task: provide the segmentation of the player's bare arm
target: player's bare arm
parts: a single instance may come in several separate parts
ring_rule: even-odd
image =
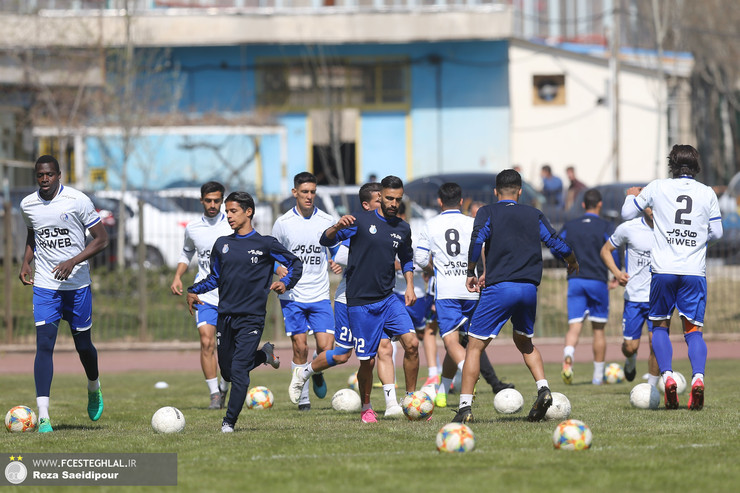
[[[282,278],[286,276],[288,273],[288,269],[284,266],[279,264],[275,271],[275,274],[279,277],[277,278]]]
[[[196,304],[200,305],[204,304],[199,298],[197,294],[188,292],[187,297],[187,302],[189,310],[190,315],[194,314],[193,310],[193,306]]]
[[[479,280],[474,271],[468,271],[466,282],[466,287],[469,292],[480,292],[480,285]]]
[[[271,284],[270,289],[275,292],[279,294],[282,294],[286,292],[286,286],[283,282],[279,281],[276,281]]]
[[[342,265],[338,263],[333,260],[329,259],[328,263],[331,271],[332,272],[337,275],[341,275],[343,271]]]
[[[180,262],[177,266],[175,274],[170,288],[173,295],[179,295],[181,296],[183,292],[182,287],[182,282],[181,278],[183,274],[187,271],[188,265],[184,263]]]
[[[635,196],[639,195],[642,190],[644,187],[633,186],[626,190],[626,195],[631,195]]]
[[[404,277],[406,281],[405,300],[406,306],[413,306],[417,299],[414,288],[413,271],[404,272]]]
[[[565,260],[567,264],[567,271],[569,275],[573,273],[578,273],[579,271],[579,265],[576,258],[574,253],[572,251],[569,256],[565,258]]]
[[[600,252],[600,255],[602,260],[612,274],[619,285],[626,286],[629,276],[626,272],[621,271],[617,266],[611,253],[616,249],[608,240],[603,246]]]
[[[24,285],[33,285],[34,281],[32,277],[32,269],[30,264],[34,257],[35,241],[35,237],[34,230],[29,228],[27,231],[27,238],[19,278]]]
[[[352,215],[343,215],[336,224],[328,228],[324,233],[327,238],[331,240],[335,239],[337,232],[341,230],[352,226],[355,221],[355,217]]]
[[[60,280],[66,280],[69,276],[76,265],[90,258],[104,249],[108,244],[108,235],[102,223],[103,222],[99,222],[88,229],[93,239],[78,255],[66,261],[59,264],[52,269],[55,279]]]

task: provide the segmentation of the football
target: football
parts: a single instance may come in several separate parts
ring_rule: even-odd
[[[552,404],[548,409],[545,416],[546,420],[561,421],[566,420],[570,417],[571,411],[571,404],[568,398],[564,394],[557,392],[553,392],[551,393],[553,400]]]
[[[427,393],[420,391],[416,391],[411,394],[407,394],[402,400],[401,405],[404,413],[409,420],[416,421],[429,419],[433,413],[434,407],[434,402]]]
[[[656,409],[659,407],[661,398],[657,389],[653,386],[647,383],[640,383],[633,387],[630,393],[630,402],[634,407],[642,409]]]
[[[442,427],[439,431],[436,437],[436,442],[437,450],[441,452],[453,453],[458,452],[467,452],[473,450],[475,445],[475,438],[473,432],[467,425],[460,423],[449,423]]]
[[[360,397],[358,393],[351,389],[345,388],[337,391],[332,397],[331,402],[333,409],[343,412],[356,412],[360,411],[362,406]]]
[[[502,390],[495,395],[493,403],[495,411],[501,414],[511,414],[518,413],[522,409],[524,402],[523,397],[519,391],[510,388]]]
[[[257,386],[250,389],[247,395],[246,402],[249,409],[267,409],[272,407],[274,402],[274,397],[271,391],[266,386]]]
[[[37,424],[37,417],[33,410],[26,406],[20,405],[12,408],[6,413],[5,422],[6,429],[10,432],[32,432],[36,430]]]
[[[355,391],[359,391],[359,389],[357,377],[357,372],[351,374],[348,379],[347,384],[349,388]]]
[[[592,440],[592,433],[589,427],[580,420],[571,419],[562,422],[557,425],[553,435],[553,444],[555,449],[568,450],[584,450],[590,448]]]
[[[606,383],[611,384],[616,384],[621,383],[625,380],[625,375],[623,370],[621,366],[617,363],[610,363],[605,370],[604,379]]]
[[[160,433],[174,433],[182,431],[185,426],[185,419],[183,414],[176,407],[167,406],[157,410],[152,417],[151,424],[155,432]]]
[[[684,376],[680,372],[674,371],[673,373],[673,377],[676,382],[677,386],[677,393],[680,394],[684,393],[686,391],[687,383]],[[661,394],[665,393],[665,389],[664,382],[662,376],[658,379],[657,387]]]

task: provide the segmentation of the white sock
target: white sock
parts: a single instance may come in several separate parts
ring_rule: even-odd
[[[459,405],[458,409],[468,406],[472,406],[473,398],[473,394],[461,394],[460,396]]]
[[[428,369],[428,377],[430,378],[435,377],[439,374],[438,369],[436,366],[429,366]]]
[[[458,363],[457,367],[460,373],[462,374],[464,364],[465,360],[463,359]]]
[[[441,380],[440,389],[437,391],[445,394],[449,393],[450,389],[453,379],[444,377],[441,377]]]
[[[539,391],[541,388],[546,387],[550,388],[549,387],[548,381],[545,379],[540,380],[536,381],[537,390]]]
[[[648,374],[647,383],[654,387],[658,386],[657,385],[658,379],[659,381],[660,376],[659,376]]]
[[[570,357],[573,362],[574,360],[574,350],[575,350],[574,346],[565,346],[564,349],[563,354],[563,358]]]
[[[634,370],[636,366],[636,363],[637,353],[634,353],[634,354],[626,358],[625,363],[625,371],[629,370],[630,371]]]
[[[219,380],[219,390],[223,392],[224,392],[228,391],[229,387],[229,382],[225,381],[222,377]]]
[[[671,371],[666,371],[661,374],[662,377],[664,382],[668,377],[673,378],[673,372]]]
[[[384,397],[385,395],[386,408],[398,405],[397,397],[396,395],[395,384],[383,384]]]
[[[315,373],[316,373],[312,367],[312,365],[311,363],[307,363],[304,369],[304,378],[308,378]]]
[[[219,378],[215,377],[214,378],[208,379],[205,380],[207,385],[209,389],[210,394],[213,394],[219,392],[218,383],[218,379]]]
[[[693,386],[694,383],[699,379],[701,379],[703,383],[704,379],[704,374],[700,373],[697,373],[693,376],[691,384]]]
[[[307,380],[304,385],[300,396],[298,404],[300,405],[305,404],[310,404],[309,391],[309,381]],[[291,368],[292,370],[297,367],[303,368],[304,370],[308,367],[310,367],[310,363],[301,364],[297,364],[291,361]]]
[[[49,411],[48,413],[49,405],[49,398],[47,395],[42,397],[36,397],[39,412],[38,416],[40,420],[42,418],[49,419]]]
[[[93,381],[89,380],[88,381],[87,387],[89,392],[93,392],[99,389],[100,388],[100,384],[99,379],[97,379]]]
[[[604,377],[604,372],[605,362],[598,362],[594,361],[594,364],[593,379],[601,381]]]

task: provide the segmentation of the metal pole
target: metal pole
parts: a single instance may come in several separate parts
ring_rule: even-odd
[[[4,235],[5,239],[4,250],[4,291],[5,295],[4,312],[4,317],[6,329],[5,336],[5,341],[8,345],[12,342],[13,334],[12,301],[12,269],[13,265],[12,216],[12,208],[10,199],[9,184],[9,180],[5,171],[6,166],[0,162],[0,181],[2,182],[3,196],[4,222]]]
[[[620,20],[620,16],[619,1],[617,1],[612,12],[612,17],[613,21],[611,29],[611,51],[609,63],[611,87],[610,101],[612,150],[611,155],[613,170],[613,181],[620,182],[620,176],[619,168],[620,160],[619,127],[619,74]]]

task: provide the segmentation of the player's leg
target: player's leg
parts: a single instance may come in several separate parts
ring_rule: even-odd
[[[452,384],[458,370],[458,365],[446,352],[443,360],[440,384],[437,389],[435,399],[435,407],[447,407],[447,397],[450,393]],[[457,331],[453,335],[457,336]]]
[[[438,331],[437,322],[433,321],[428,321],[423,329],[422,338],[422,342],[427,363],[428,369],[428,375],[424,385],[438,385],[440,378],[439,373],[437,344],[436,335]]]
[[[308,324],[313,330],[316,343],[316,351],[313,360],[319,355],[333,348],[334,342],[335,320],[330,301],[328,299],[313,303],[307,305],[307,310]],[[327,395],[327,387],[322,371],[315,371],[311,376],[313,384],[313,389],[315,394],[322,399]]]
[[[250,380],[249,372],[257,365],[257,358],[259,344],[264,326],[264,318],[253,316],[232,317],[231,328],[234,348],[231,363],[231,391],[226,414],[222,423],[222,432],[232,431],[238,419],[246,399]]]
[[[196,309],[195,318],[199,335],[200,347],[200,363],[208,389],[210,398],[210,402],[209,409],[220,409],[224,407],[226,394],[228,390],[228,386],[222,378],[219,385],[218,370],[218,364],[216,356],[216,346],[215,341],[216,325],[218,316],[217,307],[210,304],[203,304],[201,305],[195,305]]]
[[[284,319],[286,334],[291,339],[292,351],[291,370],[292,374],[305,369],[308,365],[308,352],[307,335],[310,329],[308,323],[307,314],[302,304],[294,301],[281,300],[281,305]],[[306,382],[301,392],[298,402],[298,409],[302,411],[306,411],[310,410],[310,403],[308,382]]]
[[[480,339],[474,336],[469,339],[467,346],[463,369],[458,410],[452,421],[463,423],[473,421],[472,406],[475,386],[479,377],[480,369],[480,355],[485,349],[492,338]]]
[[[53,352],[62,315],[62,300],[61,293],[53,290],[33,287],[33,311],[36,328],[36,353],[34,363],[34,376],[37,400],[39,423],[38,432],[44,433],[53,431],[49,415],[50,388],[53,377]]]
[[[360,365],[357,375],[362,405],[361,421],[368,423],[377,422],[377,416],[372,408],[370,397],[372,389],[373,370],[385,319],[382,315],[384,311],[384,301],[364,305],[348,307],[348,315],[350,326],[354,341],[354,349]]]
[[[386,406],[384,417],[400,416],[404,413],[398,402],[396,393],[395,372],[395,366],[393,358],[394,349],[390,339],[383,333],[379,346],[376,360],[378,377],[382,385]]]
[[[652,322],[648,320],[648,331],[650,352],[648,360],[648,382],[651,386],[656,387],[660,376],[659,370],[652,343],[653,333],[653,327]]]
[[[565,344],[563,352],[563,363],[561,372],[561,376],[564,383],[569,384],[573,382],[574,374],[573,367],[575,346],[577,345],[583,325],[583,321],[587,312],[587,295],[583,286],[579,279],[570,279],[568,283],[567,305],[568,317],[568,329],[565,339]]]
[[[627,381],[633,381],[636,375],[636,362],[637,352],[639,348],[642,331],[642,327],[647,318],[648,304],[644,303],[631,302],[625,299],[622,323],[623,342],[621,349],[625,358],[624,370]]]
[[[607,283],[595,280],[583,280],[585,284],[587,300],[587,308],[593,332],[593,362],[594,368],[593,373],[592,384],[601,385],[604,379],[604,375],[606,348],[605,326],[609,315],[609,292]]]
[[[669,337],[670,325],[670,318],[676,302],[678,282],[678,276],[667,274],[653,274],[651,279],[650,296],[650,306],[649,317],[653,324],[653,334],[652,343],[659,369],[665,384],[665,405],[667,409],[677,409],[679,405],[678,399],[677,388],[672,372],[672,364],[673,348]]]
[[[706,304],[706,278],[697,276],[681,276],[681,283],[678,289],[677,304],[683,327],[685,341],[688,347],[688,355],[692,368],[692,378],[688,406],[689,410],[702,410],[704,401],[704,379],[707,357],[707,347],[703,337],[703,323]]]
[[[419,367],[419,341],[416,335],[412,321],[402,302],[396,296],[390,296],[383,301],[381,316],[383,321],[383,329],[388,336],[399,341],[404,351],[403,366],[405,378],[405,388],[407,393],[416,391],[416,389]]]
[[[597,385],[602,385],[604,378],[606,347],[605,324],[604,322],[596,322],[592,320],[591,323],[593,335],[593,355],[594,359],[593,364],[594,368],[593,371],[592,384]]]

